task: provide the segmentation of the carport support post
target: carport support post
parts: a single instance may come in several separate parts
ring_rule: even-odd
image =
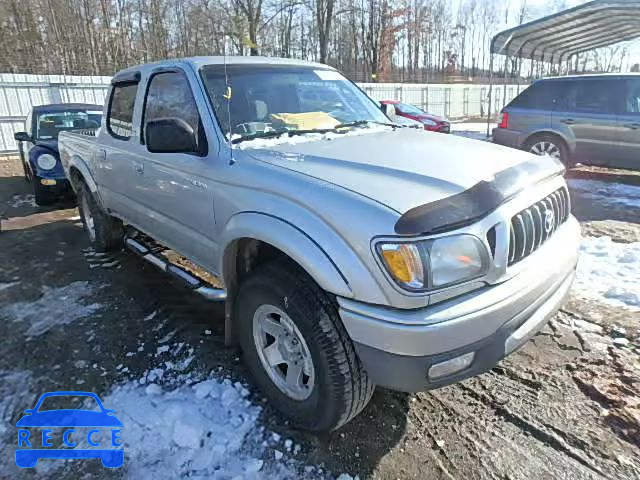
[[[489,86],[488,99],[487,116],[487,120],[486,135],[488,139],[490,132],[490,127],[492,98],[493,82],[493,63],[494,55],[491,51],[490,55],[489,72]]]
[[[503,80],[503,87],[502,104],[502,108],[506,105],[506,101],[507,79],[508,69],[509,59],[509,55],[505,55],[504,73]]]

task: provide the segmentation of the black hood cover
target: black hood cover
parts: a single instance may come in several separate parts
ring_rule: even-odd
[[[415,235],[440,233],[469,225],[485,216],[526,187],[545,179],[563,173],[565,168],[560,161],[548,156],[537,156],[530,160],[498,172],[491,181],[482,181],[462,192],[443,199],[413,208],[404,213],[396,223],[394,229],[397,234],[404,235]]]

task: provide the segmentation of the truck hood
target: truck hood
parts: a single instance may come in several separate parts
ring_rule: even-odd
[[[422,205],[429,204],[467,191],[481,182],[485,184],[492,182],[497,172],[517,170],[517,166],[543,160],[528,153],[475,140],[412,129],[384,130],[353,135],[337,135],[327,139],[296,143],[281,143],[257,149],[244,150],[258,160],[314,177],[348,189],[385,205],[401,214]],[[548,162],[548,168],[535,167],[536,175],[529,175],[532,169],[523,167],[525,183],[531,184],[561,171],[556,162]]]

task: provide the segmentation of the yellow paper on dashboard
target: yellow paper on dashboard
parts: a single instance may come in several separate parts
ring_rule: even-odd
[[[305,130],[310,129],[317,129],[332,128],[339,124],[340,122],[330,115],[324,112],[305,112],[303,113],[284,113],[270,114],[271,120],[277,123],[281,123],[290,128]]]

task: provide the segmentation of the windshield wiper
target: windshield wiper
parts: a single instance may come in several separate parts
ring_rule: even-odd
[[[334,129],[364,126],[369,124],[373,124],[392,127],[395,128],[401,127],[401,125],[393,123],[382,122],[369,120],[359,120],[351,122],[342,123],[335,126]]]
[[[333,127],[331,128],[327,128],[288,130],[281,130],[265,132],[258,132],[233,139],[232,143],[236,144],[244,141],[262,138],[276,138],[286,134],[290,137],[308,134],[342,133],[347,133],[345,132],[340,132],[335,130],[339,127]]]
[[[369,120],[359,120],[351,122],[337,124],[333,127],[329,128],[303,129],[293,130],[277,130],[265,132],[258,132],[246,135],[232,140],[232,144],[236,144],[245,141],[264,138],[277,138],[285,134],[290,137],[308,134],[342,133],[347,133],[339,130],[344,128],[365,126],[369,124],[373,124],[392,127],[394,129],[402,126],[398,124],[381,122]]]
[[[258,132],[246,135],[239,138],[232,139],[230,143],[236,144],[244,141],[262,138],[276,138],[280,136],[289,132],[290,131],[284,130],[272,130],[274,131],[262,132]]]

